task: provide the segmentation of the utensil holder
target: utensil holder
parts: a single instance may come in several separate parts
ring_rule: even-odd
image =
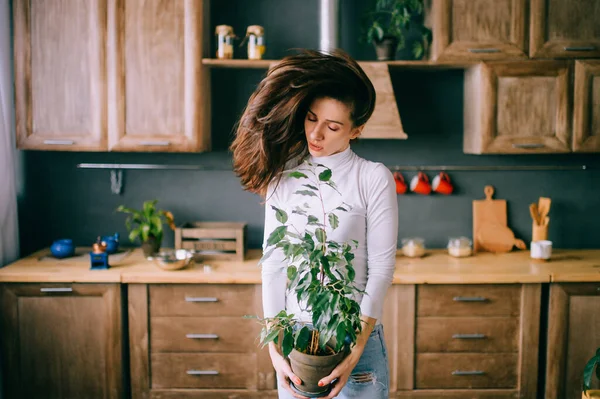
[[[534,222],[533,221],[532,228],[532,241],[538,241],[547,240],[548,238],[548,225],[538,225]]]

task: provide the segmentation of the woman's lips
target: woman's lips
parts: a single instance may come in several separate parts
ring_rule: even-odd
[[[311,143],[309,143],[309,146],[312,150],[319,151],[323,149],[323,147],[320,147]]]

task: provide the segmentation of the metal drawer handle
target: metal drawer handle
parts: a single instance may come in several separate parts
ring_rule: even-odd
[[[487,335],[483,334],[455,334],[451,337],[454,339],[485,339]]]
[[[470,376],[485,375],[485,373],[484,371],[476,370],[470,371],[456,370],[451,373],[454,376]]]
[[[525,149],[534,149],[541,148],[545,147],[545,145],[540,143],[528,143],[530,144],[524,143],[526,144],[512,144],[513,149],[514,148]]]
[[[49,145],[72,145],[76,143],[72,140],[67,140],[51,139],[47,139],[49,140],[44,140],[44,142],[42,143]]]
[[[186,297],[185,300],[187,302],[218,302],[218,299],[214,297]]]
[[[73,290],[72,288],[66,287],[64,288],[41,288],[40,291],[43,292],[53,293],[62,292],[72,292]]]
[[[188,370],[187,369],[186,374],[191,375],[218,375],[219,373],[218,371],[214,370]]]
[[[186,338],[193,339],[218,339],[219,337],[218,335],[214,334],[196,334],[192,333],[190,334],[186,334]]]
[[[564,47],[564,51],[594,51],[596,47],[592,46],[584,46],[582,47]]]
[[[170,145],[170,141],[143,141],[139,143],[141,144],[139,145],[146,146],[168,146]]]
[[[488,301],[488,299],[484,297],[467,297],[457,296],[453,298],[454,301],[459,302],[484,302]]]
[[[473,48],[469,48],[468,51],[472,53],[496,53],[500,52],[500,50],[496,48],[483,48],[477,49]]]

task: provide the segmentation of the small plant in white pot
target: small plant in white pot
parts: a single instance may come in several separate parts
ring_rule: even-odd
[[[583,390],[582,398],[587,399],[600,398],[600,390],[590,390],[593,376],[595,371],[596,376],[600,381],[600,348],[598,348],[595,355],[588,361],[584,369],[583,376],[582,390]]]
[[[265,260],[278,248],[283,252],[287,266],[287,295],[294,295],[297,299],[301,309],[311,315],[311,322],[302,322],[298,316],[283,310],[274,317],[259,319],[263,326],[260,339],[263,346],[271,342],[280,345],[284,357],[289,357],[292,371],[302,380],[302,386],[291,386],[304,396],[317,397],[326,395],[332,386],[321,387],[317,385],[321,378],[328,376],[345,357],[356,341],[361,329],[360,306],[355,297],[365,293],[354,284],[355,272],[352,265],[354,257],[353,250],[357,248],[359,242],[337,242],[328,238],[329,234],[339,226],[338,212],[346,212],[351,208],[340,199],[339,207],[328,210],[324,208],[322,191],[326,188],[341,195],[332,179],[332,171],[325,166],[305,161],[303,166],[288,174],[289,178],[305,180],[304,189],[296,191],[295,195],[315,197],[320,201],[320,209],[311,209],[306,202],[291,212],[307,219],[304,231],[298,231],[288,220],[288,212],[273,206],[279,225],[268,235],[266,252],[261,262]]]

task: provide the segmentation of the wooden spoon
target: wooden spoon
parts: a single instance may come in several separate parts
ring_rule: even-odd
[[[535,224],[538,225],[540,224],[538,209],[538,205],[536,203],[532,203],[529,207],[530,211],[530,214]]]
[[[540,217],[539,220],[542,224],[545,218],[549,213],[551,205],[551,199],[546,197],[540,197],[538,201],[538,205],[537,205]]]

